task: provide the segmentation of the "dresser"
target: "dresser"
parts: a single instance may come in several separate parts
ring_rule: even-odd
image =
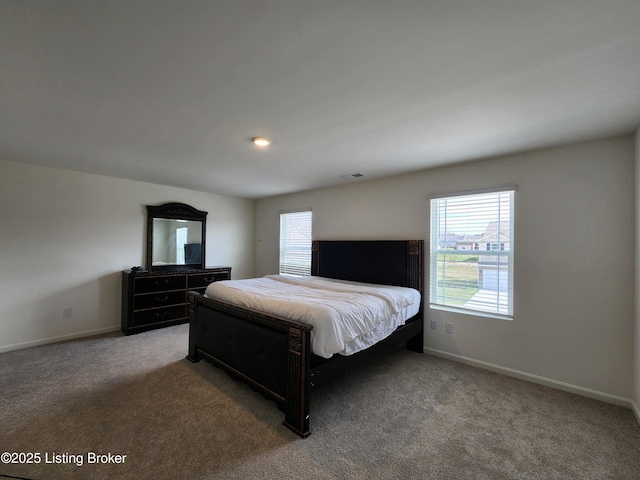
[[[122,332],[128,335],[148,330],[184,323],[189,320],[188,305],[188,291],[203,293],[211,282],[230,279],[231,267],[220,266],[196,270],[176,271],[141,271],[122,271],[122,307],[121,328]]]

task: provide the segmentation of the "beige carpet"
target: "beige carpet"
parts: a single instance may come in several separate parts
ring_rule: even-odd
[[[40,464],[0,463],[0,478],[53,479],[368,479],[640,479],[640,427],[629,410],[433,357],[399,349],[391,355],[322,389],[311,399],[311,436],[304,441],[281,425],[284,416],[275,405],[205,362],[192,364],[186,360],[188,327],[184,325],[126,337],[114,334],[0,354],[0,452],[39,453]],[[89,463],[98,460],[124,463]]]

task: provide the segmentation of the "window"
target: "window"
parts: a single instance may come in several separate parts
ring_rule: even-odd
[[[449,308],[469,313],[510,319],[513,315],[513,235],[514,188],[431,198],[430,273],[430,307],[435,308]]]
[[[280,274],[301,275],[310,275],[311,271],[312,214],[311,210],[305,210],[303,211],[289,212],[280,214],[280,241],[279,270]]]

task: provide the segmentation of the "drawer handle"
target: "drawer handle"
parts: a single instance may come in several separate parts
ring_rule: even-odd
[[[163,318],[169,315],[169,313],[168,311],[165,311],[161,312],[155,312],[154,314],[156,318]]]
[[[158,285],[167,285],[171,282],[167,279],[162,279],[164,280],[155,280],[155,284]]]
[[[156,296],[155,295],[154,300],[157,302],[166,302],[170,297],[167,295],[166,295],[162,297]]]

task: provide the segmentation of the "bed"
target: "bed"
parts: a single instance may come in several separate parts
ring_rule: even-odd
[[[356,369],[382,355],[389,348],[404,344],[411,350],[423,353],[423,240],[387,240],[383,241],[314,241],[312,245],[312,276],[323,282],[346,281],[368,284],[404,287],[417,290],[421,298],[418,308],[381,340],[355,353],[348,349],[337,353],[322,350],[314,353],[312,347],[313,325],[287,315],[262,311],[249,307],[234,304],[225,299],[216,299],[194,292],[189,292],[189,306],[190,322],[188,359],[193,362],[203,359],[221,368],[234,378],[242,381],[276,403],[285,415],[284,425],[303,438],[310,434],[310,396],[314,391],[341,376]],[[317,327],[314,340],[319,336]]]

